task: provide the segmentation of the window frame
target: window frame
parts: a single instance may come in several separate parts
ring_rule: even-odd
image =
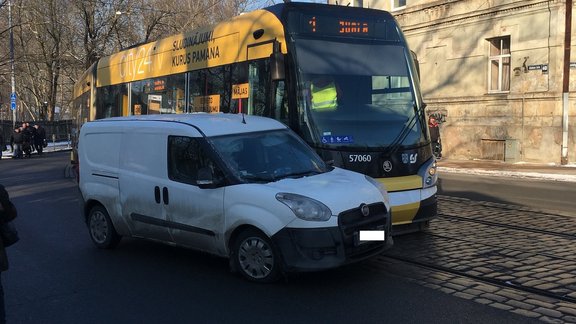
[[[489,94],[507,93],[510,92],[511,84],[511,40],[509,35],[505,36],[501,36],[487,39],[488,43],[488,79],[487,85]],[[496,81],[497,85],[493,86],[493,65],[496,61],[498,65],[498,73]],[[498,52],[497,55],[493,55],[491,51],[494,47],[496,42],[499,42]],[[505,80],[506,73],[505,69],[507,69],[507,80]],[[507,48],[503,45],[508,44]]]
[[[407,4],[406,5],[407,0],[403,0],[404,2],[404,4],[402,5],[398,5],[397,7],[396,2],[400,3],[402,0],[390,0],[390,2],[391,10],[394,11],[405,9]]]

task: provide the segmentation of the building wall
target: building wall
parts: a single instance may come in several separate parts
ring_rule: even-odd
[[[566,0],[448,0],[444,1],[406,0],[406,7],[392,11],[392,0],[365,1],[356,5],[391,11],[399,22],[412,49],[419,57],[421,76],[421,85],[428,113],[442,114],[446,120],[441,126],[444,157],[461,159],[495,159],[499,160],[555,163],[560,164],[562,159],[563,129],[563,103],[562,96]],[[510,36],[510,90],[496,93],[488,91],[490,38]],[[576,163],[576,93],[570,92],[568,107],[568,162]],[[576,90],[576,66],[570,70],[570,91]],[[572,37],[572,62],[576,62],[576,39]],[[576,22],[572,21],[572,35],[576,35]],[[548,70],[540,69],[540,65],[548,65]]]

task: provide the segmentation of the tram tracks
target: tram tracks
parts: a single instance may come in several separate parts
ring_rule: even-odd
[[[509,288],[531,294],[543,296],[565,302],[576,303],[576,298],[546,290],[523,285],[510,281],[500,280],[471,274],[464,271],[460,271],[453,269],[425,262],[414,260],[409,258],[396,255],[392,256],[390,255],[386,255],[381,257],[393,260],[403,262],[407,264],[434,271],[439,271],[452,274],[456,276],[468,278],[477,282],[481,282],[505,288]]]
[[[404,264],[405,269],[422,269],[422,271],[446,277],[451,276],[477,283],[484,284],[520,292],[528,299],[537,296],[547,299],[561,309],[567,305],[572,309],[569,313],[576,311],[576,231],[573,231],[575,218],[570,216],[547,213],[527,208],[487,203],[446,199],[439,211],[439,217],[431,222],[430,228],[423,232],[397,237],[395,241],[395,247],[381,256],[382,262],[390,264]],[[442,280],[430,279],[429,286],[454,287],[450,282],[442,283]],[[418,276],[419,281],[427,282],[426,276]]]
[[[571,240],[576,240],[576,233],[570,234],[552,231],[536,228],[531,228],[517,225],[513,225],[496,222],[465,217],[449,214],[444,213],[437,216],[440,218],[446,218],[455,219],[460,221],[476,223],[485,225],[489,226],[505,228],[509,229],[546,235],[556,236]]]

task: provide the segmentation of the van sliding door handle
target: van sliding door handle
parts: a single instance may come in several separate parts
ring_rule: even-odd
[[[166,187],[163,187],[163,201],[165,205],[168,205],[169,201],[168,190]]]
[[[161,202],[160,197],[161,199],[160,194],[160,189],[157,185],[154,189],[154,194],[156,203],[160,204],[159,203]]]

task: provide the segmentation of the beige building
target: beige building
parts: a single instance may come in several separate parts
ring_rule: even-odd
[[[350,5],[381,9],[391,11],[401,25],[412,50],[416,52],[420,63],[421,84],[428,112],[444,116],[441,131],[444,157],[458,159],[483,159],[564,164],[574,164],[576,160],[576,87],[576,41],[574,37],[576,26],[573,22],[566,41],[566,8],[571,6],[571,0],[447,0],[441,1],[419,0],[353,0]],[[564,50],[567,40],[572,42],[566,54]],[[566,62],[566,72],[564,63],[568,54],[572,58]]]

